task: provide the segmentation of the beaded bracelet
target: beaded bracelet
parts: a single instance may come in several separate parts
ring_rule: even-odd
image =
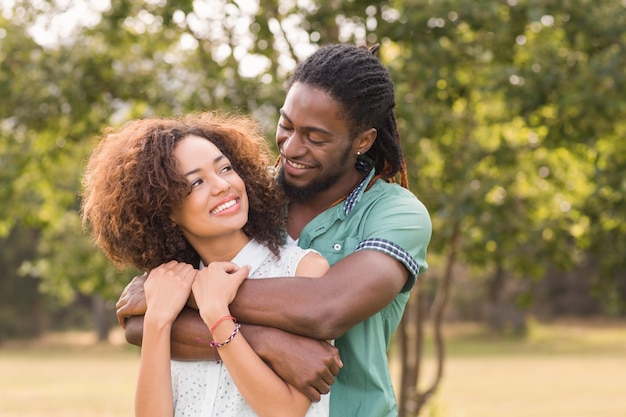
[[[219,348],[229,343],[230,343],[240,330],[241,326],[239,323],[235,323],[235,328],[231,334],[225,341],[220,343],[213,341],[212,341],[208,344],[213,348]]]

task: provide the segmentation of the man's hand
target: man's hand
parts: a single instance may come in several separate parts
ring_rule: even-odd
[[[121,327],[125,329],[125,319],[131,316],[140,316],[145,314],[147,307],[144,289],[144,284],[149,274],[145,273],[141,275],[135,276],[125,288],[116,304],[118,321]]]
[[[244,328],[244,335],[253,348],[273,369],[280,377],[303,393],[313,402],[318,402],[323,394],[329,393],[331,385],[335,382],[335,378],[343,364],[340,359],[338,349],[329,343],[285,332],[278,329],[247,325]]]
[[[303,393],[312,401],[318,402],[323,394],[328,393],[342,365],[338,349],[329,343],[297,335],[273,328],[244,324],[241,332],[259,356],[270,365],[279,376]],[[212,340],[207,326],[202,320],[197,310],[185,308],[174,323],[172,331],[172,357],[181,360],[215,360],[219,358],[214,349],[208,349],[205,343],[198,342],[198,340]],[[126,328],[126,338],[129,343],[140,346],[142,333],[143,317],[132,315]],[[142,281],[141,277],[135,277],[133,285],[138,285],[135,281]]]

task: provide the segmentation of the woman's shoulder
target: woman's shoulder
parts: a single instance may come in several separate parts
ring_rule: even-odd
[[[259,277],[276,277],[301,276],[319,276],[323,274],[327,268],[328,262],[318,252],[312,249],[304,249],[294,245],[286,245],[280,247],[278,256],[272,255],[268,257],[256,275]],[[316,272],[322,270],[323,272]]]

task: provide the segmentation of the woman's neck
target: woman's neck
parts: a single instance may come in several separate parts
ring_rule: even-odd
[[[211,262],[230,262],[251,240],[242,230],[235,233],[216,239],[194,242],[190,242],[199,255],[203,263],[207,265]]]

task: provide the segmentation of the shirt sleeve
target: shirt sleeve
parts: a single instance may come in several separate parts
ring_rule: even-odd
[[[364,238],[357,246],[355,251],[364,250],[376,250],[384,253],[403,263],[409,272],[409,278],[402,291],[409,291],[413,286],[418,275],[427,269],[426,254],[432,231],[432,227],[430,217],[426,208],[410,191],[398,186],[392,186],[377,198],[368,211],[364,224],[365,229]]]

